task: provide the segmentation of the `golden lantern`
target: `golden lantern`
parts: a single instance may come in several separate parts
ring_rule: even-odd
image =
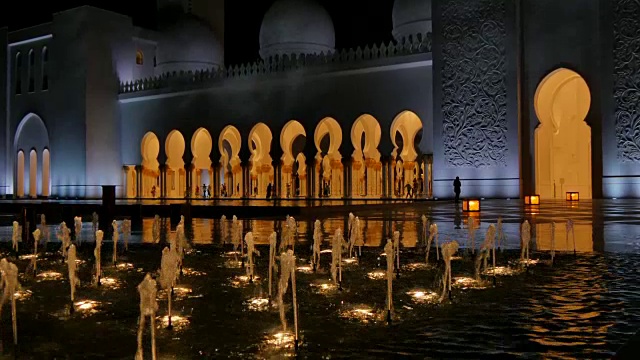
[[[538,195],[527,195],[524,197],[524,201],[525,205],[539,205],[540,203],[540,196]]]
[[[479,212],[480,210],[480,200],[478,199],[464,199],[462,205],[462,210],[465,212]]]
[[[566,192],[566,200],[569,201],[579,201],[579,192]]]

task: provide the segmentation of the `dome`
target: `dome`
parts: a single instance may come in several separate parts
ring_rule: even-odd
[[[393,29],[392,33],[395,39],[399,41],[411,35],[424,34],[428,33],[432,31],[432,19],[431,0],[395,0],[393,7],[392,17],[393,21]]]
[[[169,72],[190,71],[203,70],[222,67],[224,63],[224,53],[222,47],[216,38],[213,32],[207,24],[195,17],[186,15],[179,20],[162,31],[158,45],[156,56],[156,73],[161,74]]]
[[[335,34],[332,19],[326,10],[313,0],[278,0],[271,7],[264,16],[260,31],[260,56],[264,59],[277,55],[306,54],[328,53],[333,51],[335,47]]]

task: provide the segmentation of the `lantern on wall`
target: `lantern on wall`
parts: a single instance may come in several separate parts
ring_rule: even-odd
[[[566,195],[566,200],[569,201],[579,201],[579,193],[577,192],[567,192]]]
[[[480,200],[478,199],[464,199],[462,205],[462,210],[465,212],[479,212],[480,210]]]
[[[538,195],[527,195],[524,197],[524,201],[525,205],[539,205],[540,203],[540,196]]]

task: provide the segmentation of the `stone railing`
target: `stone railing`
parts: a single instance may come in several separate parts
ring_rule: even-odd
[[[181,85],[213,82],[221,79],[249,77],[259,75],[280,73],[330,64],[356,64],[372,60],[390,58],[420,53],[431,53],[431,32],[423,36],[419,35],[413,38],[405,39],[402,43],[392,42],[385,44],[361,47],[354,49],[336,51],[328,54],[307,55],[277,56],[253,63],[200,71],[178,72],[166,73],[155,77],[120,83],[119,92],[121,94],[168,88],[175,85]]]

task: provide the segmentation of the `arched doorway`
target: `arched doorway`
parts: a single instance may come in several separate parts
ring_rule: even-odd
[[[535,94],[534,103],[536,114],[540,123],[535,132],[535,154],[536,192],[543,198],[564,198],[566,192],[579,192],[581,198],[591,199],[592,195],[591,154],[591,128],[584,122],[590,108],[591,97],[589,88],[584,79],[574,71],[564,68],[560,68],[547,75],[541,82]]]
[[[218,144],[221,157],[220,161],[221,167],[221,195],[229,197],[241,197],[243,190],[241,161],[239,157],[239,153],[241,148],[241,138],[240,133],[236,127],[229,125],[222,130],[220,135]]]
[[[417,161],[419,148],[417,144],[421,138],[423,125],[419,117],[414,113],[410,111],[404,111],[397,115],[391,125],[390,130],[391,139],[394,149],[391,153],[394,172],[392,176],[393,193],[397,197],[403,197],[407,195],[407,185],[411,185],[413,193],[423,193],[425,190],[420,188],[424,185],[423,170]],[[414,189],[417,185],[418,189]]]
[[[49,196],[50,171],[49,156],[50,156],[48,132],[44,122],[38,115],[31,113],[23,118],[17,127],[14,142],[14,149],[16,156],[16,171],[14,193],[17,197],[24,197],[27,190],[29,196],[33,198],[39,196]],[[25,149],[29,149],[28,168],[25,163],[26,159]],[[43,158],[42,164],[38,164],[38,154],[42,154]],[[72,191],[80,191],[77,189],[69,189]],[[46,158],[43,156],[46,148]],[[27,178],[26,174],[26,170],[29,174]]]
[[[381,139],[381,128],[379,122],[372,116],[367,113],[357,118],[351,129],[351,140],[354,147],[354,151],[352,155],[352,197],[362,197],[377,198],[381,197],[382,191],[382,165],[380,160],[381,155],[378,149]]]
[[[49,149],[45,148],[43,151],[42,170],[42,185],[41,194],[47,198],[50,194],[50,156]]]
[[[306,132],[302,124],[295,120],[290,120],[282,129],[280,137],[280,143],[283,153],[281,160],[282,168],[281,194],[285,197],[306,196],[307,192],[306,184],[307,174],[306,158],[303,152],[306,141]]]
[[[17,154],[16,177],[16,190],[15,195],[19,198],[24,197],[25,181],[25,156],[23,150],[19,150]]]
[[[37,153],[35,149],[31,149],[29,157],[29,196],[32,198],[36,198],[38,194],[37,184],[38,182],[38,168]]]
[[[188,196],[185,165],[183,158],[185,150],[185,139],[179,130],[172,130],[168,135],[165,142],[166,166],[167,178],[166,193],[168,198],[183,198]]]
[[[339,150],[342,140],[342,130],[338,122],[330,116],[320,121],[315,130],[314,135],[314,141],[317,149],[316,160],[316,187],[320,197],[341,198],[343,193],[343,178],[344,174],[342,162],[342,157]]]
[[[249,161],[250,167],[251,189],[249,189],[251,196],[258,197],[266,197],[267,193],[267,188],[269,184],[273,184],[274,178],[274,171],[272,163],[272,159],[270,153],[272,140],[273,136],[271,131],[267,125],[263,123],[258,123],[252,129],[249,135],[248,144],[251,154]]]
[[[142,169],[141,194],[138,196],[145,198],[151,198],[160,197],[160,178],[159,163],[157,159],[160,149],[160,143],[157,136],[152,132],[147,132],[144,136],[141,142]],[[128,175],[126,179],[132,179],[135,183],[135,169],[132,167],[128,167],[129,171],[134,173]]]
[[[207,191],[207,196],[210,196],[213,188],[211,181],[213,178],[212,162],[210,156],[212,149],[212,138],[209,132],[205,128],[200,128],[194,132],[191,143],[191,150],[193,157],[192,163],[193,167],[192,196],[197,197],[204,197],[206,189]],[[196,188],[200,189],[196,194]]]

